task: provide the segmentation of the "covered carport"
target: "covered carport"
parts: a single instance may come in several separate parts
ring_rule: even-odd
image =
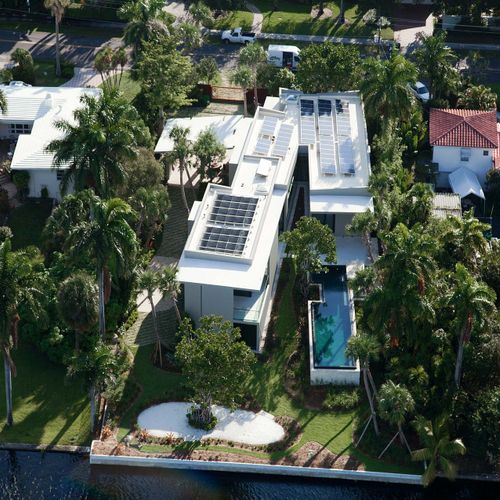
[[[459,194],[461,199],[463,208],[467,210],[473,207],[482,214],[484,212],[485,204],[485,195],[477,176],[474,172],[465,167],[462,167],[449,174],[448,178],[450,186],[453,192]]]

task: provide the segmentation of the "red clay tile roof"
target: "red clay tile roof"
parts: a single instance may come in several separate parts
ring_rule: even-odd
[[[497,123],[497,128],[498,146],[496,150],[494,151],[493,156],[493,165],[495,169],[499,169],[500,171],[500,123]]]
[[[429,137],[431,146],[446,146],[497,149],[499,141],[496,124],[496,111],[485,111],[454,109],[431,109],[429,121]]]

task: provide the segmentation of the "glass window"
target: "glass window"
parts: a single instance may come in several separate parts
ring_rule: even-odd
[[[488,156],[489,153],[488,150],[483,150],[483,156]]]
[[[460,150],[460,158],[462,162],[468,162],[470,158],[471,154],[471,149],[469,148],[463,148],[461,149]]]
[[[233,291],[233,295],[235,296],[246,297],[250,297],[252,296],[252,292],[247,290],[243,290],[235,289]]]
[[[62,170],[57,170],[56,173],[57,180],[62,180],[64,173]]]
[[[29,134],[30,132],[30,125],[28,124],[16,124],[13,123],[9,124],[9,133],[13,135],[25,134]]]

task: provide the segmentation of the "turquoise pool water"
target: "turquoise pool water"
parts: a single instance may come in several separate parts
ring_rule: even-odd
[[[328,272],[312,275],[312,282],[322,285],[323,290],[322,297],[324,302],[312,304],[314,368],[356,368],[353,360],[346,357],[345,352],[346,344],[352,334],[349,299],[345,266],[330,266]]]

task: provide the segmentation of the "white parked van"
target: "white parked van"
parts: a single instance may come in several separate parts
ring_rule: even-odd
[[[292,70],[296,70],[300,59],[299,55],[301,50],[298,47],[289,45],[269,45],[267,52],[267,59],[268,63],[274,66],[284,68],[288,68]]]

